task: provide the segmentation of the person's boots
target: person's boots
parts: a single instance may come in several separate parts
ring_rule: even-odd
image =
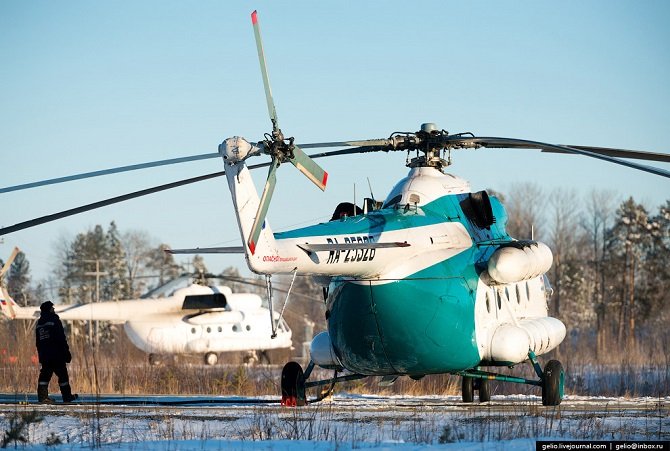
[[[49,397],[48,394],[48,385],[39,384],[38,387],[37,394],[38,398],[38,402],[43,403],[48,403],[50,404],[55,402],[55,400],[54,399]]]
[[[66,384],[60,386],[63,402],[68,403],[69,403],[78,399],[78,394],[72,394],[71,392],[71,388],[69,384],[70,383],[64,383]]]

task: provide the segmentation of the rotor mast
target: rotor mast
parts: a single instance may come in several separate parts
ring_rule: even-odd
[[[451,164],[450,157],[447,161],[441,157],[441,152],[445,147],[438,137],[449,135],[445,130],[438,130],[436,124],[432,123],[423,123],[420,130],[413,135],[417,138],[416,148],[417,152],[421,151],[424,155],[418,155],[407,162],[407,166],[411,168],[420,167],[432,167],[442,172],[443,168],[447,167]]]

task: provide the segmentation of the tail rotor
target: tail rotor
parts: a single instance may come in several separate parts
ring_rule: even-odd
[[[257,144],[262,153],[269,154],[272,160],[267,179],[249,239],[247,243],[252,254],[254,254],[257,241],[260,235],[275,187],[276,181],[276,170],[283,163],[289,162],[294,166],[318,187],[322,190],[325,190],[328,174],[295,144],[293,137],[285,138],[279,126],[275,105],[273,100],[265,58],[258,20],[257,11],[254,11],[251,16],[256,42],[258,55],[266,97],[268,111],[273,129],[271,134],[266,134],[265,139]]]

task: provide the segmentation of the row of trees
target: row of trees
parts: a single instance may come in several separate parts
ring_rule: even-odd
[[[496,194],[506,206],[509,219],[507,226],[511,236],[520,239],[532,238],[546,242],[554,253],[554,263],[549,274],[554,290],[551,306],[553,315],[563,320],[574,337],[594,339],[596,356],[615,344],[618,349],[665,328],[670,316],[670,200],[653,212],[631,198],[619,203],[613,193],[595,191],[582,198],[569,189],[546,193],[536,185],[521,184],[513,186],[508,195]],[[97,300],[135,298],[148,289],[172,279],[185,271],[165,250],[167,244],[154,245],[146,232],[136,231],[121,233],[113,221],[106,230],[99,226],[79,234],[70,242],[62,243],[59,252],[60,266],[55,270],[54,279],[59,282],[58,296],[62,302],[91,302]],[[293,315],[299,325],[316,321],[316,327],[323,327],[323,304],[319,285],[309,277],[299,277],[294,292],[298,294],[292,302],[288,315]],[[31,284],[29,261],[20,253],[8,273],[8,290],[20,304],[34,304],[43,299],[48,283]],[[258,279],[257,286],[237,285],[231,288],[237,291],[265,293],[263,281]],[[196,256],[192,263],[195,270],[207,272],[201,257]],[[225,275],[239,276],[236,268],[226,268]]]
[[[601,354],[614,345],[621,349],[657,332],[664,331],[670,316],[670,199],[656,211],[650,211],[632,198],[618,203],[614,194],[606,191],[593,191],[583,198],[571,190],[559,190],[546,194],[536,185],[525,184],[515,186],[506,202],[510,219],[507,230],[516,238],[528,238],[532,227],[534,238],[547,242],[554,253],[554,262],[549,276],[554,288],[551,307],[554,315],[565,321],[571,331],[582,339],[591,334],[596,338],[595,353]]]
[[[62,263],[55,268],[51,278],[32,284],[29,263],[23,251],[18,254],[7,275],[7,288],[11,296],[21,305],[36,305],[46,298],[54,298],[46,292],[55,292],[63,303],[87,303],[99,300],[112,300],[136,298],[154,285],[162,284],[176,277],[184,271],[183,267],[176,263],[172,255],[165,252],[167,244],[152,245],[152,241],[146,232],[138,231],[121,232],[113,221],[106,231],[99,225],[88,231],[80,233],[72,240],[59,243],[57,259]],[[199,257],[194,260],[194,265],[200,265],[204,269],[203,259]]]

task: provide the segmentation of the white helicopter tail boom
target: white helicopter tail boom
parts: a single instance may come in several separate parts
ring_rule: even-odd
[[[0,308],[1,314],[11,320],[18,319],[33,319],[39,317],[39,307],[21,307],[15,302],[4,288],[0,288]]]

